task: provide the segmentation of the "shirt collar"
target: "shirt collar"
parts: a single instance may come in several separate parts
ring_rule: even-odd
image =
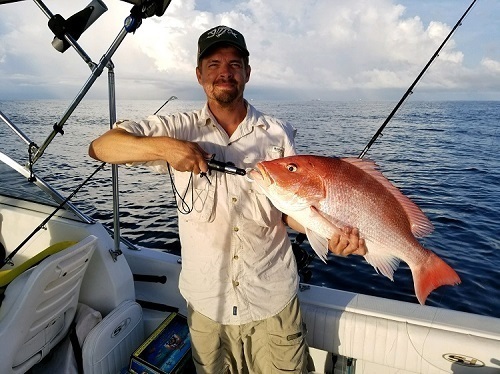
[[[246,116],[240,125],[243,127],[242,130],[250,130],[254,127],[261,127],[267,130],[269,125],[262,114],[252,105],[246,100],[244,100],[245,104],[247,108],[247,112]],[[200,113],[200,117],[199,126],[206,126],[212,121],[216,122],[215,118],[211,112],[208,106],[208,102],[206,102]]]

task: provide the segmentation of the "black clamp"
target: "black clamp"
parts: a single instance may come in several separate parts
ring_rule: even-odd
[[[58,134],[64,135],[63,126],[62,124],[57,124],[57,123],[53,125],[53,128],[56,133],[60,133]]]
[[[130,12],[130,16],[126,18],[124,27],[126,31],[134,33],[139,28],[142,23],[142,19],[145,19],[150,17],[155,16],[161,17],[164,13],[166,9],[170,4],[171,0],[144,0],[138,4],[134,5]]]

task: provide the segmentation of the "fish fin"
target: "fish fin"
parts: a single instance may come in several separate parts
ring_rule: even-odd
[[[306,228],[306,233],[309,243],[317,255],[326,263],[328,251],[328,239],[325,238],[321,236],[317,233],[310,229]]]
[[[364,257],[366,261],[374,267],[378,274],[380,273],[388,278],[392,281],[394,281],[393,276],[394,272],[399,265],[400,259],[392,255],[388,254],[374,254],[369,251]]]
[[[366,159],[352,158],[342,158],[341,160],[346,162],[369,174],[385,187],[397,200],[401,205],[409,220],[411,231],[416,238],[423,237],[431,233],[434,228],[432,224],[419,207],[407,197],[383,175],[374,161]]]
[[[462,283],[457,273],[446,263],[442,259],[432,252],[428,251],[429,255],[422,263],[414,267],[410,267],[413,276],[415,292],[418,300],[423,306],[429,294],[435,289],[443,285],[456,285]]]

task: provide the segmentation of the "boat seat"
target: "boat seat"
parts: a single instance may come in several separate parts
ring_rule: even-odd
[[[25,271],[34,266],[40,262],[45,258],[61,251],[77,243],[76,241],[64,241],[52,245],[15,267],[10,269],[4,269],[0,270],[0,288],[5,287],[14,279]]]
[[[0,373],[24,373],[45,357],[55,345],[65,337],[75,316],[82,280],[91,257],[97,245],[97,238],[92,235],[44,259],[38,264],[26,270],[14,278],[5,289],[4,299],[0,309]]]

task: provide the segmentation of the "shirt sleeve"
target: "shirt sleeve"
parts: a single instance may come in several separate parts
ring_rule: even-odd
[[[284,155],[285,157],[290,156],[297,155],[295,140],[296,135],[297,131],[295,127],[288,122],[284,122],[283,126],[286,135]]]
[[[169,126],[169,122],[167,117],[149,116],[138,123],[130,120],[120,120],[115,123],[113,127],[116,128],[121,128],[130,133],[141,136],[171,136],[172,132]],[[158,173],[164,174],[168,172],[168,163],[162,159],[157,161],[141,162],[133,162],[125,164],[128,166],[134,166],[143,165],[148,167]]]

